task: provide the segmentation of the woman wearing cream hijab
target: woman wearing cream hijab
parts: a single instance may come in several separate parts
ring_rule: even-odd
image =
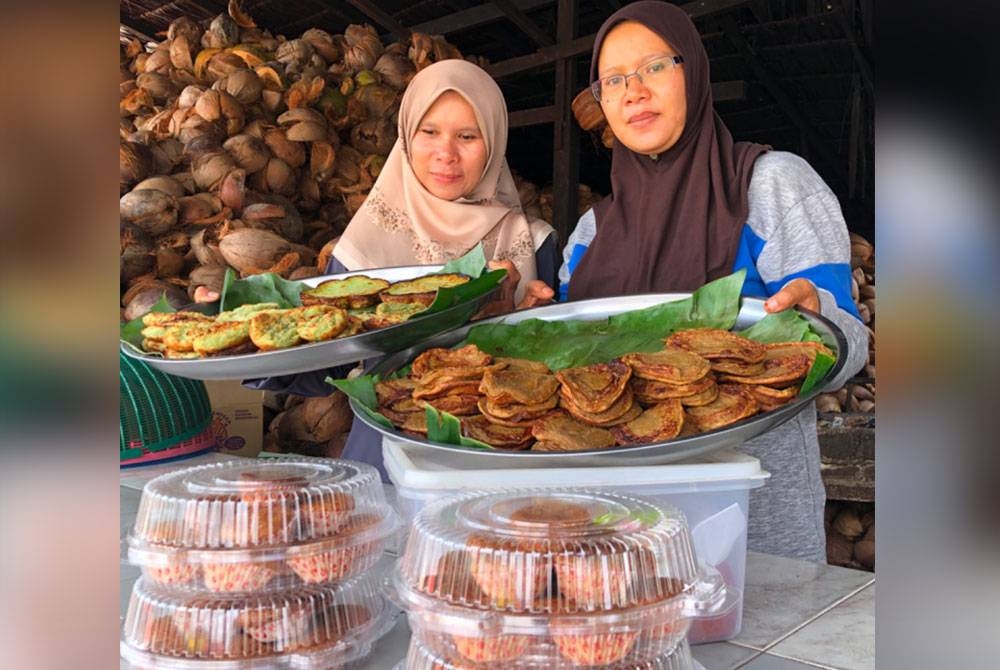
[[[328,274],[385,267],[443,263],[462,255],[481,242],[490,266],[509,270],[498,297],[482,309],[479,317],[549,302],[552,298],[559,254],[553,229],[547,223],[525,217],[506,161],[507,107],[499,87],[482,68],[461,60],[445,60],[425,68],[412,79],[403,96],[399,112],[398,138],[371,192],[339,240],[326,270]],[[332,389],[325,381],[326,376],[345,377],[348,367],[246,381],[245,386],[309,396],[328,396]],[[341,456],[374,464],[388,482],[381,460],[381,438],[377,432],[355,419]],[[218,295],[202,295],[201,301],[218,299]]]
[[[509,268],[508,292],[521,307],[547,301],[553,293],[538,280],[553,284],[558,254],[552,227],[540,220],[530,220],[524,215],[505,156],[507,140],[507,111],[503,95],[494,80],[478,66],[461,60],[444,60],[425,68],[412,79],[404,94],[399,111],[398,138],[372,190],[338,242],[333,254],[340,267],[327,268],[331,272],[416,264],[439,264],[460,256],[481,242],[492,266]]]

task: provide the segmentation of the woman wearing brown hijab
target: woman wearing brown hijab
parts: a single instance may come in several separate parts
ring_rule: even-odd
[[[616,137],[612,152],[611,194],[583,216],[568,241],[560,274],[563,296],[571,300],[649,292],[691,291],[709,281],[745,267],[744,295],[766,298],[765,309],[775,312],[797,305],[823,313],[842,327],[849,341],[847,365],[829,387],[835,389],[864,365],[868,336],[850,296],[849,236],[836,197],[810,166],[797,156],[757,144],[737,143],[713,108],[708,58],[696,28],[683,10],[664,2],[645,1],[627,5],[604,22],[595,41],[591,70],[592,88]],[[766,486],[751,492],[749,545],[750,549],[825,562],[824,506],[825,494],[820,475],[815,408],[811,405],[792,420],[743,446],[772,476]]]

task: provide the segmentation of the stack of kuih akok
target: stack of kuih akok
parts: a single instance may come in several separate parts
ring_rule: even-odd
[[[655,443],[720,428],[763,411],[771,411],[794,399],[818,351],[833,354],[820,343],[808,342],[760,343],[721,329],[701,328],[676,332],[665,339],[666,348],[656,352],[626,354],[609,362],[552,371],[542,362],[491,356],[471,344],[457,349],[430,348],[413,360],[410,376],[376,383],[378,410],[405,433],[427,436],[425,405],[461,417],[462,434],[498,448],[558,452],[599,449]]]

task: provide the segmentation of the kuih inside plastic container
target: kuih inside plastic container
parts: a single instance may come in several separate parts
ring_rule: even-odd
[[[275,592],[310,584],[330,584],[359,574],[373,566],[399,527],[398,516],[386,502],[378,472],[369,465],[349,461],[284,457],[264,460],[234,460],[179,470],[152,479],[144,487],[134,528],[127,539],[128,561],[141,567],[146,582],[181,591],[225,594]]]
[[[718,451],[695,460],[665,465],[640,465],[625,467],[512,468],[508,469],[458,469],[386,440],[383,445],[385,467],[395,486],[399,508],[405,519],[411,519],[430,502],[470,488],[482,490],[516,486],[543,487],[575,486],[643,497],[681,509],[689,523],[694,549],[699,561],[717,569],[721,574],[731,598],[737,598],[736,606],[723,613],[696,619],[691,622],[688,640],[694,644],[732,639],[740,632],[742,618],[742,593],[744,589],[749,491],[762,485],[770,475],[761,469],[758,459],[732,450]]]
[[[684,638],[693,617],[721,612],[733,605],[717,572],[697,565],[683,513],[638,498],[597,491],[516,489],[462,494],[426,506],[413,522],[404,553],[390,579],[390,594],[407,610],[414,637],[439,656],[456,653],[467,661],[497,663],[516,661],[525,667],[552,668],[646,661],[672,651]]]
[[[393,621],[392,610],[380,592],[374,576],[369,574],[334,585],[308,586],[278,594],[200,596],[165,589],[141,578],[134,585],[122,633],[121,656],[135,668],[182,670],[239,670],[253,668],[324,670],[341,667],[368,655],[374,642],[391,628]]]
[[[487,670],[501,664],[481,663],[472,662],[457,652],[444,655],[439,655],[415,638],[411,638],[407,658],[397,666],[394,670]],[[627,662],[604,666],[605,670],[694,670],[702,668],[692,660],[689,644],[682,640],[674,649],[666,654],[645,661]],[[518,664],[502,663],[505,668],[517,667]]]

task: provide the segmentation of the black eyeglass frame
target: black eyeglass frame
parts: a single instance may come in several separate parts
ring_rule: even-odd
[[[642,83],[643,79],[640,70],[655,62],[663,60],[669,60],[675,67],[682,64],[684,60],[683,56],[679,55],[674,55],[670,56],[665,56],[653,59],[634,71],[623,75],[608,75],[611,76],[625,76],[625,89],[627,92],[628,81],[630,77],[637,76]],[[608,77],[598,79],[591,83],[590,87],[592,94],[597,102],[601,104],[601,90],[602,92],[601,82]]]

